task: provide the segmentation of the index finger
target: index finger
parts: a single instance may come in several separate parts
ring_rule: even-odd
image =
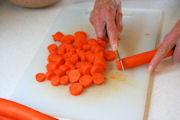
[[[119,48],[118,47],[119,34],[115,21],[115,12],[117,11],[109,10],[111,11],[107,11],[105,17],[107,27],[107,31],[109,39],[110,45],[113,51],[115,51]]]

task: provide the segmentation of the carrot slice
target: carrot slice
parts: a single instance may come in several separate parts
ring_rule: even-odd
[[[71,68],[67,67],[69,66],[65,64],[62,65],[58,68],[65,72]]]
[[[83,45],[82,42],[78,41],[75,41],[73,44],[73,46],[76,48],[80,48],[81,50]],[[79,39],[79,38],[78,37],[78,39]]]
[[[60,77],[64,75],[65,73],[66,72],[61,69],[58,69],[53,72],[57,75],[56,76]]]
[[[85,52],[81,50],[77,50],[77,53],[79,57],[81,62],[85,62],[86,60],[86,53]]]
[[[85,88],[87,88],[91,86],[93,81],[91,76],[89,75],[85,75],[81,77],[79,81],[81,85]]]
[[[69,61],[66,61],[65,66],[66,64],[69,68],[70,69],[75,69],[75,65],[71,64],[73,63]]]
[[[97,56],[96,56],[94,61],[94,65],[99,65],[102,66],[106,71],[106,62],[104,58],[105,57]]]
[[[55,42],[58,41],[60,42],[62,37],[64,36],[64,34],[60,32],[56,32],[53,36],[52,34],[52,37]]]
[[[75,42],[77,42],[83,44],[87,43],[86,36],[80,32],[75,32],[74,36],[75,40]]]
[[[60,65],[64,63],[64,61],[65,61],[63,57],[58,55],[52,54],[51,53],[48,57],[48,62],[56,62]]]
[[[83,86],[79,83],[72,83],[69,88],[70,93],[75,96],[80,95],[83,91]]]
[[[84,50],[87,51],[91,49],[91,46],[88,44],[84,44],[83,47]]]
[[[80,67],[80,73],[83,74],[90,74],[91,68],[92,70],[92,65],[90,64],[82,64],[84,65]]]
[[[92,46],[93,45],[98,45],[97,40],[92,38],[91,38],[87,40],[87,43]]]
[[[105,49],[106,47],[107,49],[107,45],[106,41],[99,38],[97,39],[97,43]]]
[[[80,34],[84,36],[86,39],[87,37],[87,33],[83,31],[78,31],[73,34],[75,35],[79,35]]]
[[[93,50],[94,54],[95,53],[103,52],[104,50],[104,48],[99,46],[95,46]]]
[[[88,51],[87,53],[86,51],[86,59],[89,63],[93,63],[95,58],[95,56],[92,52]]]
[[[52,44],[48,46],[48,51],[53,54],[56,53],[57,53],[58,48],[56,44]]]
[[[67,85],[69,83],[69,79],[67,75],[65,75],[61,77],[60,80],[60,84],[63,85]]]
[[[1,98],[0,99],[0,115],[3,116],[10,118],[12,118],[14,120],[58,120],[52,117],[39,112],[40,111],[37,111],[28,107],[12,101]]]
[[[59,66],[59,63],[53,62],[49,63],[46,65],[47,72],[48,71],[52,71],[56,70]]]
[[[42,82],[46,79],[46,75],[43,73],[40,73],[36,74],[36,79],[38,82]]]
[[[46,72],[46,79],[49,80],[54,76],[55,76],[55,73],[51,71],[47,71],[49,72]]]
[[[103,75],[99,73],[95,73],[94,75],[93,73],[93,83],[96,85],[101,85],[103,83],[105,79]]]
[[[72,35],[64,35],[61,39],[61,43],[64,44],[62,43],[68,44],[72,44],[70,43],[74,42],[74,36]]]
[[[79,71],[80,70],[70,70],[68,74],[68,75],[70,82],[74,82],[72,83],[77,82],[78,82],[81,75]]]
[[[116,56],[115,52],[113,51],[108,50],[104,52],[105,59],[108,61],[112,61],[115,60]]]
[[[72,55],[70,59],[73,64],[76,64],[79,60],[78,56],[79,55],[76,54]]]
[[[0,116],[0,120],[17,120],[15,119],[3,116]]]
[[[100,73],[103,74],[105,70],[103,66],[98,65],[94,65],[91,70],[91,73],[92,75],[96,73]]]
[[[50,81],[51,81],[51,85],[54,86],[59,86],[60,84],[60,78],[57,76],[53,76],[55,77],[52,77]]]

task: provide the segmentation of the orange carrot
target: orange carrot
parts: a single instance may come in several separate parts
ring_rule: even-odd
[[[58,48],[56,44],[52,44],[48,46],[48,51],[53,54],[56,53],[57,53]]]
[[[87,33],[83,31],[78,31],[74,33],[75,36],[81,34],[82,36],[83,34],[86,39],[87,37]]]
[[[59,86],[60,84],[60,78],[57,76],[53,76],[55,77],[52,77],[50,81],[51,81],[51,85],[54,86]]]
[[[3,116],[11,118],[14,120],[58,120],[52,117],[39,112],[28,107],[17,103],[12,101],[1,98],[0,99],[0,116]]]
[[[105,59],[108,61],[112,61],[115,60],[116,56],[115,52],[113,51],[108,50],[104,52]]]
[[[64,35],[61,39],[61,43],[64,44],[62,43],[68,44],[72,44],[70,43],[74,42],[74,36],[70,35]]]
[[[79,81],[81,85],[85,88],[87,88],[91,86],[93,81],[91,76],[89,75],[85,75],[81,77]]]
[[[62,37],[64,36],[64,34],[60,32],[56,32],[53,36],[52,34],[52,37],[55,42],[58,41],[60,42]]]
[[[91,70],[91,73],[92,75],[96,73],[100,73],[103,74],[105,70],[103,66],[98,65],[94,65]]]
[[[103,75],[99,73],[95,73],[94,75],[93,73],[93,83],[96,85],[101,85],[103,83],[105,79]]]
[[[92,52],[88,51],[87,53],[86,51],[86,59],[89,63],[93,63],[95,58],[95,56]]]
[[[77,82],[78,82],[81,75],[79,71],[80,70],[70,70],[68,74],[68,75],[70,82],[74,82],[72,83]]]
[[[96,56],[94,60],[94,65],[97,65],[102,66],[106,71],[106,62],[104,58],[105,57],[97,56]]]
[[[86,51],[91,49],[91,46],[88,44],[84,44],[83,47],[84,50]]]
[[[65,74],[66,72],[66,71],[70,69],[68,65],[64,64],[60,66],[59,69],[61,69]]]
[[[86,74],[90,74],[91,68],[92,70],[92,65],[90,64],[82,64],[84,65],[80,66],[80,73],[85,75]]]
[[[104,48],[99,46],[95,47],[94,47],[93,51],[95,52],[93,53],[98,53],[104,51]]]
[[[78,56],[79,55],[76,54],[72,55],[70,59],[73,64],[76,64],[79,60]]]
[[[48,71],[53,71],[59,67],[59,63],[53,62],[49,63],[46,65],[47,72]]]
[[[46,75],[43,73],[40,73],[36,74],[36,79],[38,82],[42,82],[46,79]]]
[[[63,57],[58,55],[52,54],[51,53],[48,57],[48,61],[51,62],[56,62],[60,65],[64,63],[64,61],[65,61]]]
[[[132,68],[138,66],[146,64],[150,62],[155,54],[157,50],[157,49],[150,51],[141,53],[136,55],[127,57],[122,59],[122,64],[123,62],[124,69]],[[122,70],[122,68],[119,60],[117,60],[116,63],[117,69]],[[173,50],[172,50],[164,57],[168,57],[172,55],[173,54]]]
[[[54,76],[55,76],[55,73],[51,71],[47,71],[49,72],[46,72],[46,79],[49,80]]]
[[[61,69],[57,69],[53,72],[59,77],[60,77],[64,75],[65,73],[66,72]]]
[[[96,40],[92,38],[91,38],[87,40],[87,43],[92,46],[93,45],[98,45],[97,40]]]
[[[75,32],[74,36],[75,40],[75,42],[77,42],[83,44],[87,43],[86,39],[87,35],[86,37],[82,32]]]
[[[60,84],[63,85],[67,85],[69,83],[69,79],[67,75],[65,75],[61,77],[60,80]]]
[[[107,49],[107,45],[106,41],[99,38],[97,39],[97,43],[105,49],[106,47]]]
[[[0,120],[18,120],[16,119],[15,119],[3,116],[0,116]]]
[[[70,93],[75,96],[80,95],[83,91],[83,86],[79,83],[72,83],[69,88]]]

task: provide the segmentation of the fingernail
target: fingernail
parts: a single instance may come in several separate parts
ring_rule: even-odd
[[[151,66],[149,66],[147,70],[150,74],[153,70],[153,67]]]

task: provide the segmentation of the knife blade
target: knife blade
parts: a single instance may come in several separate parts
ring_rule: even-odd
[[[119,60],[122,67],[123,72],[125,72],[125,71],[122,60],[118,51],[117,49],[116,52],[115,50],[118,60]]]

